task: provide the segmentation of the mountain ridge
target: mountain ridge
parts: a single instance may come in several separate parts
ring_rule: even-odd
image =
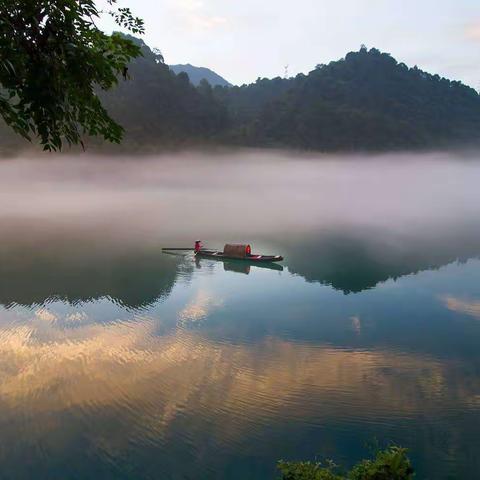
[[[343,59],[320,65],[307,74],[300,74],[292,78],[258,79],[255,83],[239,86],[213,86],[205,81],[195,87],[186,73],[176,74],[165,62],[157,50],[152,50],[141,40],[130,37],[142,48],[142,56],[130,62],[127,82],[120,78],[117,88],[106,92],[99,91],[99,96],[110,115],[126,129],[122,145],[111,145],[97,138],[86,138],[86,146],[94,150],[117,152],[151,152],[174,148],[202,146],[235,146],[289,148],[317,151],[389,151],[480,147],[480,95],[473,88],[398,62],[390,54],[371,48],[348,53]],[[4,126],[0,130],[0,151],[8,146],[9,153],[25,148],[25,142]]]
[[[191,82],[194,86],[199,86],[202,79],[207,80],[211,86],[217,86],[228,87],[233,85],[221,76],[214,71],[208,68],[204,67],[198,67],[188,63],[184,64],[169,65],[169,67],[174,73],[178,74],[184,72],[188,75]]]

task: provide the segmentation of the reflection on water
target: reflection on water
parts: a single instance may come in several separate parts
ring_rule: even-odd
[[[369,175],[361,173],[357,182],[369,184],[370,191],[355,189],[356,204],[367,205],[372,185],[395,196],[374,207],[374,219],[354,206],[347,210],[345,188],[355,186],[347,163],[301,164],[310,174],[296,172],[288,160],[279,158],[274,180],[261,193],[275,204],[259,204],[259,216],[284,204],[285,191],[294,205],[283,211],[284,221],[269,221],[246,215],[214,225],[211,212],[232,212],[257,195],[242,175],[237,156],[233,165],[206,167],[205,188],[186,177],[190,160],[165,170],[165,184],[153,160],[146,163],[149,175],[127,163],[54,164],[36,180],[21,181],[40,167],[27,163],[0,165],[5,183],[0,221],[4,234],[0,249],[0,477],[9,479],[38,478],[273,478],[275,462],[280,458],[328,457],[349,464],[368,454],[365,443],[394,441],[409,448],[421,478],[468,478],[479,469],[480,387],[478,347],[480,336],[480,224],[465,200],[479,195],[467,179],[480,168],[473,164],[453,164],[443,159],[432,176],[446,185],[426,183],[425,163],[411,163],[376,180],[378,163],[364,165]],[[194,260],[192,253],[171,255],[160,252],[163,245],[189,246],[203,220],[213,226],[204,237],[213,248],[227,241],[251,241],[259,252],[285,254],[284,265],[256,267],[239,261]],[[395,179],[406,177],[419,174],[424,190],[408,187],[411,198],[399,197]],[[439,206],[420,204],[425,194],[439,202]],[[223,186],[229,169],[236,173],[235,182]],[[456,183],[461,182],[465,190],[455,195]],[[264,171],[270,163],[269,158],[259,162]],[[439,196],[449,197],[448,207]],[[167,210],[170,201],[176,216]],[[303,203],[305,216],[297,212]]]
[[[445,295],[440,298],[444,301],[447,308],[452,311],[469,315],[477,319],[480,319],[480,299],[466,299],[458,298],[449,295]]]
[[[190,277],[194,270],[212,270],[212,261],[197,258],[195,262],[185,253],[162,252],[158,245],[131,245],[110,249],[104,240],[89,236],[83,239],[53,238],[39,249],[32,246],[34,242],[9,244],[6,240],[3,245],[0,285],[0,303],[6,306],[17,304],[28,306],[59,300],[72,304],[108,297],[120,305],[134,310],[150,306],[169,294],[178,276]],[[289,272],[298,275],[309,282],[318,282],[348,294],[368,290],[385,281],[427,270],[434,270],[453,262],[463,262],[480,255],[480,225],[448,225],[448,232],[433,232],[429,237],[425,232],[413,238],[391,238],[386,232],[375,230],[365,233],[343,231],[300,235],[284,235],[269,242],[260,238],[260,243],[270,244],[275,251],[285,252]],[[217,263],[226,271],[249,274],[253,268],[282,272],[285,266],[276,263],[254,264],[242,261],[218,259]],[[193,261],[185,262],[186,257]]]
[[[287,252],[290,271],[297,273],[309,281],[315,281],[329,285],[346,293],[361,292],[389,279],[394,279],[424,270],[436,269],[453,261],[465,261],[480,254],[480,225],[476,223],[465,223],[458,221],[439,227],[420,228],[401,234],[394,234],[384,229],[369,229],[365,232],[361,229],[329,231],[325,233],[318,232],[314,235],[298,236],[286,239],[283,251]]]
[[[94,238],[76,242],[71,239],[53,239],[49,245],[44,245],[39,249],[32,247],[30,243],[26,245],[12,244],[8,250],[4,244],[0,281],[0,302],[6,306],[18,304],[27,306],[40,305],[57,300],[74,305],[78,303],[92,301],[107,297],[128,309],[141,309],[154,303],[170,292],[178,273],[177,267],[180,260],[166,257],[158,249],[142,247],[141,249],[109,250],[105,244],[96,249]]]

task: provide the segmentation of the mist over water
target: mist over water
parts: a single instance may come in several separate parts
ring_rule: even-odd
[[[174,154],[157,157],[117,158],[80,156],[43,159],[18,159],[0,164],[0,181],[1,193],[0,216],[2,221],[47,223],[87,230],[98,228],[139,238],[147,234],[167,236],[175,238],[188,235],[189,240],[200,235],[205,239],[240,233],[259,235],[292,230],[315,231],[341,227],[371,227],[384,228],[400,233],[415,229],[427,222],[429,227],[440,227],[451,221],[468,221],[477,214],[479,166],[477,162],[457,156],[444,154],[396,154],[371,157],[357,155],[343,158],[336,156],[311,156],[291,153],[248,151],[226,153],[194,153]]]
[[[57,156],[9,159],[0,163],[0,438],[0,467],[6,478],[29,478],[59,472],[63,478],[232,478],[274,478],[277,459],[329,458],[349,464],[369,454],[365,442],[395,442],[410,448],[420,478],[468,478],[469,472],[478,471],[479,425],[480,255],[479,187],[480,165],[475,156],[444,153],[336,156],[272,151],[242,150],[169,154],[155,157]],[[166,255],[160,247],[191,246],[198,237],[208,246],[222,248],[225,242],[249,242],[258,253],[285,255],[283,268],[259,268],[236,262],[195,261],[192,254]]]

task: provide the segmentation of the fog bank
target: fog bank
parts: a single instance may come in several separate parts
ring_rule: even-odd
[[[16,159],[0,162],[0,220],[4,241],[10,237],[17,243],[48,241],[63,238],[76,242],[94,235],[96,245],[112,248],[117,243],[157,245],[173,242],[190,243],[197,238],[215,241],[249,241],[253,239],[291,234],[321,234],[340,229],[371,229],[401,236],[421,235],[427,231],[448,231],[469,224],[478,218],[480,163],[449,154],[405,154],[366,156],[311,155],[270,151],[242,150],[237,152],[188,153],[138,158],[95,156],[89,155]]]

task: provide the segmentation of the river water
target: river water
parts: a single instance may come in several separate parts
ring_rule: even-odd
[[[369,455],[374,445],[398,444],[409,448],[419,479],[474,479],[480,472],[480,216],[480,166],[474,155],[445,154],[358,156],[340,157],[273,152],[243,151],[236,152],[188,153],[146,158],[67,157],[21,158],[0,162],[0,479],[154,479],[275,478],[277,460],[329,459],[347,466]],[[194,259],[191,253],[165,254],[161,247],[191,246],[198,237],[208,246],[221,248],[225,242],[250,242],[255,253],[282,254],[286,259],[277,267]]]

